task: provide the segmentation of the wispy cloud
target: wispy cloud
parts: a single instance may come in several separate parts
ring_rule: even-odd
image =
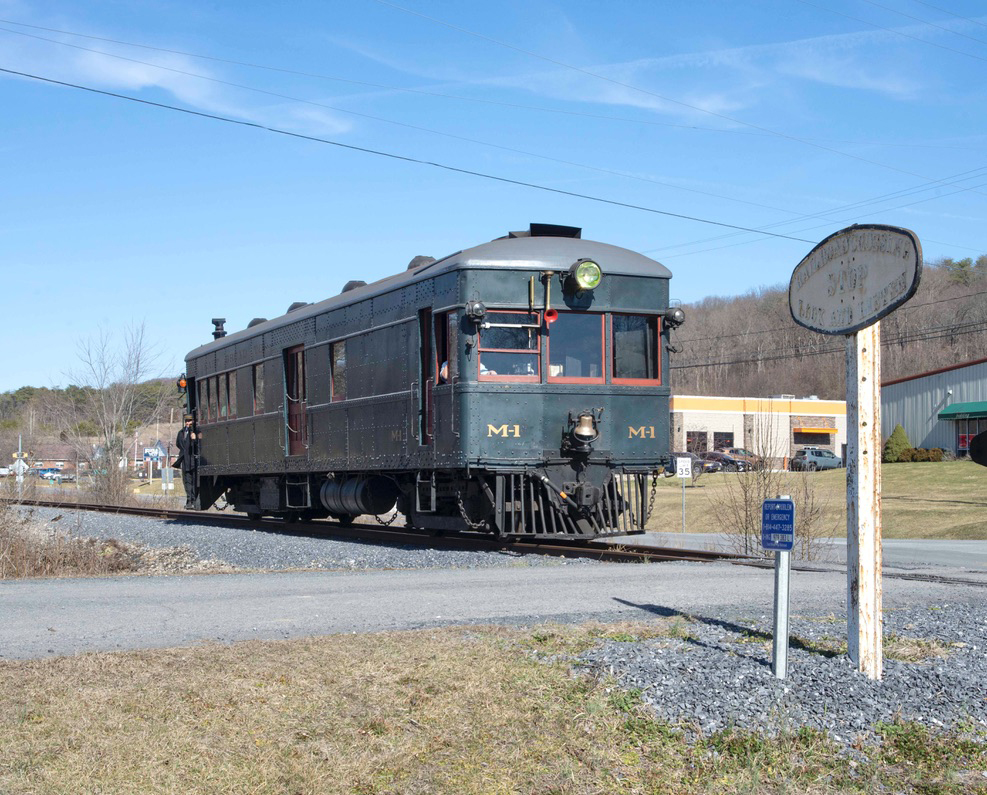
[[[43,37],[22,35],[0,31],[0,51],[11,68],[63,81],[79,83],[108,90],[142,93],[160,91],[197,110],[273,126],[285,126],[295,131],[310,134],[340,134],[353,128],[351,121],[326,109],[278,101],[274,104],[264,94],[227,84],[238,82],[226,78],[200,61],[180,54],[148,53],[135,57],[132,50],[118,53],[103,45],[80,44],[78,39],[50,34]]]

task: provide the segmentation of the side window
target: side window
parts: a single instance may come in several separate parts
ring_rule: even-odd
[[[450,351],[456,351],[451,341],[451,318],[455,314],[449,312],[439,314],[434,316],[435,351],[435,358],[437,365],[435,381],[438,385],[451,382],[454,374],[455,362],[450,362]]]
[[[215,376],[209,378],[209,407],[210,421],[214,422],[218,420],[220,416],[218,410],[218,378]]]
[[[548,337],[548,351],[549,365],[548,380],[578,383],[594,382],[599,383],[604,381],[603,364],[603,314],[562,312],[549,328]]]
[[[236,396],[237,388],[237,375],[236,371],[231,371],[228,375],[229,412],[229,416],[232,420],[237,417],[237,400]]]
[[[614,383],[647,381],[652,382],[660,382],[660,363],[658,337],[658,318],[653,316],[615,314],[612,318],[612,379]],[[732,439],[720,446],[730,446]]]
[[[228,374],[224,373],[219,375],[217,378],[219,389],[219,419],[224,420],[228,418]]]
[[[253,393],[253,411],[254,415],[263,414],[265,410],[264,391],[264,365],[261,363],[253,366],[252,371]]]
[[[332,401],[334,402],[346,400],[346,355],[345,340],[331,344],[331,359],[330,363],[332,383]]]
[[[478,374],[480,380],[539,382],[540,378],[540,313],[495,311],[488,312],[480,328]]]
[[[210,422],[208,392],[208,379],[201,379],[197,382],[198,394],[199,422],[206,423]]]

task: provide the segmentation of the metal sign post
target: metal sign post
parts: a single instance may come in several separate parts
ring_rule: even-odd
[[[682,485],[682,533],[685,534],[686,530],[686,517],[685,488],[686,480],[692,478],[692,460],[688,457],[680,457],[676,459],[676,475],[681,479]]]
[[[790,311],[796,323],[819,333],[846,336],[847,440],[847,556],[848,652],[860,672],[875,680],[882,677],[881,501],[880,348],[879,321],[911,298],[917,290],[922,270],[922,248],[916,235],[909,230],[887,225],[854,225],[822,240],[794,269],[789,288]]]
[[[786,678],[789,641],[790,565],[790,557],[794,542],[794,522],[795,512],[794,503],[788,495],[781,495],[775,499],[762,502],[762,547],[766,550],[775,550],[774,602],[773,667],[774,675],[780,679]]]

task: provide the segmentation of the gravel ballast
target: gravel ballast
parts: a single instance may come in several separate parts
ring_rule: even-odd
[[[845,654],[846,615],[792,616],[787,679],[777,679],[772,672],[771,615],[733,621],[684,615],[674,620],[672,636],[637,642],[607,641],[578,657],[578,667],[598,675],[613,675],[621,687],[640,691],[642,701],[660,718],[705,735],[730,728],[778,733],[807,726],[827,732],[835,741],[851,744],[858,738],[873,740],[878,722],[916,721],[932,729],[970,729],[983,735],[987,728],[987,619],[979,606],[946,604],[936,606],[885,611],[885,649],[883,679],[875,682],[858,672]],[[933,650],[916,663],[894,659],[895,650],[915,649]]]
[[[151,548],[186,548],[191,554],[174,558],[193,562],[175,567],[175,571],[216,571],[234,569],[271,571],[304,569],[333,570],[419,569],[446,567],[467,568],[525,565],[536,566],[599,565],[598,561],[581,558],[555,558],[538,555],[524,555],[504,550],[476,551],[431,548],[414,544],[400,544],[350,540],[331,536],[333,525],[327,522],[325,535],[314,535],[305,531],[258,529],[232,524],[228,526],[185,520],[152,519],[123,514],[100,513],[38,507],[24,510],[50,530],[81,538],[111,539]],[[166,573],[160,569],[153,569],[147,573]]]

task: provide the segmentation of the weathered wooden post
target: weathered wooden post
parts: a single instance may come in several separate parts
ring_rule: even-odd
[[[829,335],[846,335],[847,451],[847,574],[849,655],[859,670],[872,679],[882,678],[881,501],[880,345],[880,320],[912,297],[919,284],[922,266],[922,249],[916,234],[904,228],[870,224],[851,226],[824,239],[794,269],[789,290],[790,311],[795,322],[811,330]]]

